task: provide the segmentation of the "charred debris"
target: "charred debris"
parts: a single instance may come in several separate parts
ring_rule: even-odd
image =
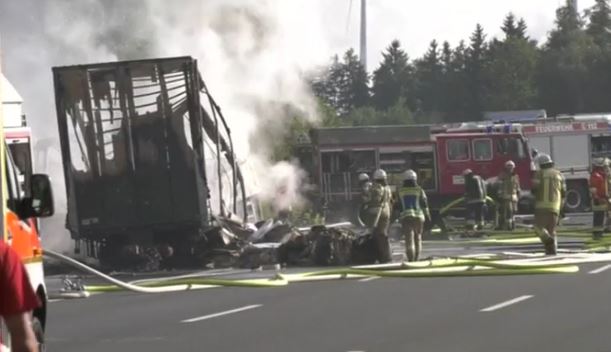
[[[236,266],[250,268],[271,264],[306,265],[342,265],[357,262],[368,262],[368,255],[358,254],[366,240],[359,240],[348,224],[297,229],[280,220],[271,219],[259,222],[258,227],[248,226],[250,200],[245,189],[244,177],[236,159],[231,132],[221,109],[212,96],[198,71],[197,61],[189,56],[159,59],[114,62],[53,68],[57,115],[66,189],[67,209],[66,226],[75,242],[75,250],[89,257],[97,258],[102,266],[111,269],[155,270],[164,267]]]

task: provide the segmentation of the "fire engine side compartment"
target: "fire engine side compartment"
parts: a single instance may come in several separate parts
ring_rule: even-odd
[[[180,234],[179,229],[197,229],[208,225],[207,191],[202,144],[192,142],[202,140],[202,127],[199,97],[199,79],[195,60],[189,57],[132,61],[53,68],[57,114],[65,176],[68,210],[67,225],[74,239],[99,239],[114,235],[175,231]]]
[[[430,137],[429,126],[370,126],[362,127],[319,129],[312,130],[311,135],[314,157],[314,170],[310,170],[319,188],[318,197],[322,208],[326,209],[327,220],[350,220],[354,221],[360,204],[360,190],[357,177],[361,173],[372,174],[375,169],[381,168],[387,171],[390,185],[393,189],[400,185],[402,172],[410,168],[414,169],[419,175],[422,183],[425,187],[434,192],[437,186],[437,176],[435,147]]]

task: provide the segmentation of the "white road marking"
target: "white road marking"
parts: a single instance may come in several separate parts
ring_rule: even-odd
[[[480,310],[480,312],[490,312],[501,309],[514,304],[524,301],[533,297],[535,297],[532,295],[524,295],[519,297],[488,307]]]
[[[52,303],[56,302],[63,301],[63,299],[48,299],[48,301],[46,302]]]
[[[599,268],[589,271],[588,274],[597,274],[605,271],[611,268],[611,264],[607,264]]]
[[[378,276],[371,276],[373,277],[368,277],[361,279],[357,280],[360,282],[367,282],[381,278]]]
[[[201,321],[226,315],[228,315],[244,311],[253,309],[258,308],[262,306],[261,304],[254,304],[256,305],[251,305],[238,308],[221,312],[203,316],[182,320],[181,323],[189,323]]]

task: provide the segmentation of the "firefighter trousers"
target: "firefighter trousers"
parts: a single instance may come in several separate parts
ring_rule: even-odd
[[[423,230],[424,222],[421,218],[415,217],[404,217],[401,221],[402,228],[405,242],[406,254],[409,262],[418,261],[422,250],[422,234]]]
[[[535,210],[535,232],[540,239],[544,246],[545,253],[549,255],[555,255],[557,250],[557,242],[556,229],[558,222],[559,218],[557,214],[551,211],[545,210]]]
[[[467,229],[473,229],[482,230],[484,223],[484,210],[485,202],[474,202],[472,203],[467,203],[466,207],[467,213]]]
[[[514,222],[514,213],[516,208],[516,204],[513,200],[509,199],[501,199],[499,202],[499,228],[506,230],[513,230]]]
[[[594,239],[598,239],[602,238],[604,232],[607,219],[607,209],[604,207],[600,207],[600,204],[595,203],[593,209],[593,225],[592,234]]]
[[[379,263],[388,263],[392,261],[391,253],[390,244],[388,236],[388,229],[390,222],[390,214],[386,213],[382,210],[377,224],[374,228],[373,235],[375,243],[376,243],[377,255]]]

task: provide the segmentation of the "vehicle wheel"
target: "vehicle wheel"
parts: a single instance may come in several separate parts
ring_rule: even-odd
[[[589,199],[588,190],[584,183],[574,183],[569,183],[567,192],[565,205],[567,212],[583,212],[589,209]]]
[[[40,352],[42,352],[46,351],[46,348],[44,340],[44,330],[42,324],[38,318],[34,316],[32,319],[31,325],[38,343],[39,349]]]

